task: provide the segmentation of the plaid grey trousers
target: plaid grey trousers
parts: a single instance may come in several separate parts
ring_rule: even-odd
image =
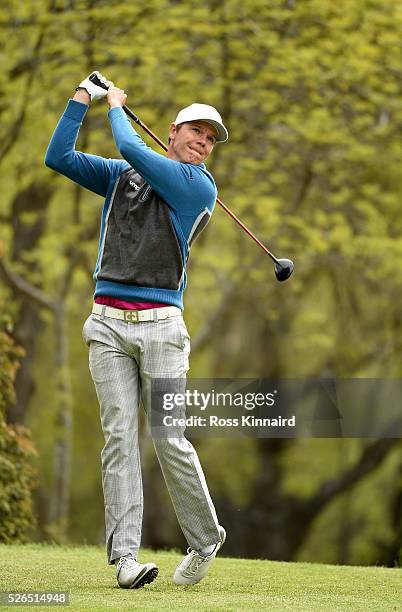
[[[190,340],[183,318],[178,316],[155,322],[131,323],[91,314],[84,324],[83,337],[89,348],[89,365],[99,402],[101,422],[105,440],[101,454],[103,491],[104,495],[107,556],[110,565],[118,558],[131,552],[136,559],[140,547],[143,509],[143,499],[141,470],[138,441],[138,420],[140,399],[147,414],[150,412],[151,378],[183,378],[183,385],[189,365]],[[152,438],[166,484],[181,528],[190,547],[199,550],[220,541],[217,517],[197,454],[190,442],[183,435],[179,438]]]

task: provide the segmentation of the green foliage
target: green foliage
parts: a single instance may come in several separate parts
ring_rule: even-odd
[[[4,301],[0,299],[0,387],[0,413],[2,413],[6,405],[13,402],[15,398],[15,393],[14,384],[15,376],[19,363],[19,359],[23,354],[22,348],[17,348],[8,332],[12,330],[12,324],[10,316],[4,312]]]
[[[7,543],[28,541],[35,523],[33,513],[31,493],[35,483],[36,475],[32,463],[36,455],[28,430],[20,426],[14,427],[8,426],[2,418],[0,418],[0,542]]]
[[[19,358],[21,357],[22,351],[16,347],[5,327],[11,325],[10,320],[3,315],[0,331],[0,542],[7,543],[19,541],[26,541],[34,523],[31,494],[35,479],[35,472],[32,464],[35,454],[28,430],[22,427],[11,427],[6,424],[2,415],[4,406],[14,400],[14,381]],[[0,299],[2,313],[5,306]]]

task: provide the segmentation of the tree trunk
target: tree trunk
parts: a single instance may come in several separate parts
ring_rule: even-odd
[[[66,539],[70,506],[70,492],[71,470],[73,414],[73,403],[68,356],[67,318],[65,313],[64,304],[60,303],[55,314],[55,321],[54,325],[56,350],[55,355],[55,373],[57,378],[56,393],[54,461],[53,475],[54,480],[50,497],[48,523],[46,530],[51,535],[52,539],[61,542]]]

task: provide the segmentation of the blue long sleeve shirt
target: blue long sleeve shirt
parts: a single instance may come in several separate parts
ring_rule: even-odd
[[[113,108],[108,113],[116,146],[123,159],[109,159],[76,151],[75,147],[81,125],[88,108],[85,104],[70,100],[54,132],[45,157],[46,165],[104,198],[101,220],[97,260],[94,273],[96,284],[94,296],[106,295],[129,301],[150,301],[170,304],[183,309],[183,292],[186,286],[186,267],[191,245],[209,220],[215,204],[217,193],[214,180],[203,164],[185,164],[160,155],[147,146],[131,125],[122,108]]]

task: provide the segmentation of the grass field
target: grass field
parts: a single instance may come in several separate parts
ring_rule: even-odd
[[[237,611],[258,610],[318,612],[326,611],[402,612],[402,569],[335,566],[301,563],[287,563],[218,557],[206,578],[196,586],[179,587],[172,584],[171,575],[182,556],[174,552],[159,552],[143,551],[139,560],[143,562],[153,560],[159,567],[159,576],[155,582],[138,590],[126,590],[118,588],[114,576],[114,568],[106,565],[104,550],[98,547],[63,547],[39,545],[10,546],[0,545],[0,591],[69,591],[70,599],[68,610],[120,610],[129,609],[144,610]],[[52,607],[34,605],[32,609],[49,611]],[[27,606],[7,606],[0,609],[27,609]]]

